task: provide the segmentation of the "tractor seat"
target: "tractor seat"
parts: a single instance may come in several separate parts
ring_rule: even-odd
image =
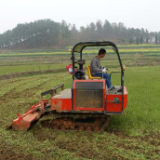
[[[102,79],[102,77],[92,77],[90,69],[90,66],[86,65],[87,71],[88,71],[88,75],[89,79]]]

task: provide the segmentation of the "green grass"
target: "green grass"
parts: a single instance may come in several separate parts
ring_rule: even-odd
[[[15,132],[4,128],[16,118],[16,113],[24,113],[32,105],[38,102],[40,97],[40,93],[56,86],[59,84],[64,83],[66,88],[71,88],[71,76],[67,72],[42,74],[19,76],[19,75],[15,78],[0,80],[0,87],[1,85],[0,95],[0,157],[3,150],[2,144],[5,144],[6,148],[16,154],[20,154],[32,156],[36,159],[43,160],[65,160],[69,159],[78,160],[86,160],[93,159],[98,160],[103,159],[115,160],[119,159],[123,160],[132,159],[138,160],[155,159],[160,159],[160,142],[159,138],[160,130],[160,112],[159,108],[160,100],[160,94],[159,90],[160,86],[159,82],[160,76],[160,62],[158,57],[159,53],[139,53],[138,51],[145,49],[150,51],[154,51],[160,48],[160,45],[129,45],[125,46],[121,45],[120,48],[122,50],[126,49],[132,51],[136,49],[136,53],[125,54],[121,54],[122,63],[126,65],[125,78],[125,85],[127,86],[128,94],[128,104],[126,109],[122,115],[115,116],[111,116],[111,122],[106,132],[98,133],[70,131],[55,131],[51,129],[43,128],[38,122],[32,129],[27,132]],[[70,63],[70,54],[60,55],[62,56],[55,55],[51,52],[44,55],[44,53],[40,54],[36,51],[31,51],[30,56],[26,54],[29,52],[23,52],[22,56],[18,55],[12,57],[8,55],[5,57],[0,54],[0,63],[1,67],[0,71],[0,75],[4,76],[5,74],[16,73],[35,71],[43,71],[55,69],[61,69]],[[110,72],[119,71],[119,63],[115,54],[107,54],[101,62],[102,65],[108,67]],[[97,52],[92,50],[90,54],[85,54],[82,58],[86,60],[86,64],[90,64],[90,60],[94,57]],[[120,74],[116,74],[112,76],[112,81],[113,85],[120,85]],[[32,56],[34,52],[36,52],[36,55]],[[17,54],[17,52],[9,54]],[[76,57],[78,60],[78,53]]]
[[[143,134],[144,131],[149,131],[160,132],[160,128],[159,124],[160,118],[159,107],[160,101],[159,97],[160,97],[159,87],[160,85],[159,83],[160,75],[159,73],[160,67],[130,67],[125,73],[125,84],[127,87],[129,95],[128,96],[128,106],[125,112],[125,116],[120,116],[119,118],[115,117],[114,121],[118,123],[114,123],[112,127],[115,128],[119,128],[126,131],[127,132],[133,134]]]
[[[10,74],[15,73],[27,72],[34,71],[44,71],[48,70],[61,69],[65,68],[65,65],[63,64],[55,64],[57,65],[53,64],[37,64],[33,65],[21,65],[5,66],[1,66],[0,75]]]
[[[159,82],[160,76],[159,72],[160,68],[159,66],[152,67],[128,67],[125,72],[125,84],[128,90],[128,105],[122,116],[111,116],[111,122],[108,128],[107,132],[99,133],[86,132],[68,131],[53,131],[52,129],[42,128],[38,122],[32,129],[27,132],[17,132],[5,130],[5,126],[11,122],[16,117],[16,113],[22,113],[28,109],[33,104],[38,103],[40,93],[46,90],[50,89],[59,84],[64,82],[67,88],[71,86],[71,76],[67,73],[58,73],[30,76],[0,81],[1,88],[0,97],[1,105],[0,110],[0,126],[1,124],[0,133],[0,143],[4,143],[10,146],[14,146],[12,151],[18,154],[19,153],[30,155],[38,159],[43,159],[52,160],[53,158],[57,160],[62,159],[72,159],[76,160],[83,159],[85,160],[90,159],[116,159],[137,159],[141,160],[150,159],[159,159],[160,143],[159,139],[160,127],[159,123],[160,119],[159,105],[160,103]],[[114,75],[112,80],[113,84],[118,84],[118,75]],[[110,69],[114,71],[114,68]]]

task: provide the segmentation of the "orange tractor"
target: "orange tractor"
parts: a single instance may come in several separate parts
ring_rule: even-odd
[[[62,84],[50,90],[41,93],[41,98],[40,102],[35,105],[31,106],[31,108],[22,115],[18,114],[16,119],[12,121],[12,125],[11,126],[13,130],[25,130],[29,129],[34,121],[40,121],[41,125],[46,127],[50,127],[54,129],[60,129],[64,130],[73,129],[81,130],[96,131],[105,130],[109,123],[109,115],[118,115],[122,114],[127,105],[127,101],[128,95],[126,87],[124,85],[124,70],[117,47],[114,43],[107,41],[101,42],[82,42],[75,45],[72,50],[71,56],[73,73],[72,76],[72,85],[71,89],[64,89],[64,85]],[[117,90],[112,91],[108,91],[106,87],[106,82],[104,78],[98,77],[92,77],[91,75],[89,66],[87,66],[88,76],[85,76],[85,71],[84,67],[85,63],[82,52],[85,47],[92,47],[96,46],[111,46],[116,53],[119,61],[121,71],[119,72],[121,75],[121,85],[117,86]],[[43,98],[43,96],[48,95],[49,93],[52,97],[48,100]],[[80,57],[77,61],[75,58],[75,52],[78,52]],[[57,91],[60,88],[61,90],[58,94]],[[47,116],[51,118],[47,120]],[[119,87],[122,90],[118,91]],[[113,74],[118,72],[112,72]]]

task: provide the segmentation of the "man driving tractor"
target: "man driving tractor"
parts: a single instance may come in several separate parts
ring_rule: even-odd
[[[92,59],[90,66],[91,73],[93,77],[102,77],[106,79],[106,84],[109,91],[112,90],[116,89],[112,84],[112,82],[111,84],[110,74],[107,73],[107,69],[106,68],[102,66],[101,68],[100,64],[100,60],[102,57],[103,59],[106,53],[106,50],[102,48],[99,50],[99,51],[98,55]]]

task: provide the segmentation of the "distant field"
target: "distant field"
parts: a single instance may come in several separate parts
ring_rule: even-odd
[[[18,113],[22,114],[32,105],[39,101],[40,93],[52,88],[60,83],[64,83],[66,88],[71,88],[71,76],[65,71],[58,72],[58,70],[65,68],[66,65],[70,63],[70,54],[58,55],[51,54],[40,56],[27,56],[28,53],[23,53],[23,56],[5,56],[0,53],[0,75],[5,77],[5,74],[17,73],[33,71],[45,71],[57,68],[57,71],[52,73],[42,73],[24,76],[22,75],[15,78],[10,77],[9,79],[0,79],[0,84],[1,88],[0,93],[0,152],[0,159],[5,158],[8,160],[21,159],[32,160],[36,159],[41,160],[71,160],[87,160],[91,159],[100,160],[127,160],[131,159],[135,160],[160,159],[160,141],[159,137],[160,133],[160,111],[159,107],[160,101],[160,94],[159,90],[160,86],[160,61],[158,56],[160,53],[133,53],[121,54],[122,62],[126,65],[125,78],[125,85],[127,86],[128,94],[128,104],[127,108],[122,115],[116,116],[111,116],[111,122],[106,132],[100,133],[69,131],[55,131],[51,129],[42,128],[38,122],[32,129],[27,132],[16,132],[5,129],[6,125],[10,124],[12,120],[16,118],[16,114]],[[118,71],[120,68],[115,54],[108,54],[102,62],[102,64],[109,68],[109,72]],[[89,54],[85,54],[83,58],[86,60],[86,64],[90,63],[91,58],[95,56],[92,49]],[[118,75],[113,75],[112,79],[112,83],[117,86],[120,83]]]
[[[62,56],[55,55],[51,56],[46,56],[39,58],[38,56],[33,58],[23,57],[24,58],[17,57],[15,58],[9,57],[2,59],[0,59],[0,75],[4,75],[7,74],[24,72],[37,71],[41,71],[59,69],[65,69],[66,65],[67,65],[72,62],[71,61],[70,59],[71,55],[64,55]],[[156,54],[143,54],[137,53],[135,54],[132,53],[128,54],[123,54],[121,55],[122,63],[126,65],[127,67],[132,66],[155,66],[160,65],[160,59],[158,58],[160,55],[159,53],[155,55]],[[119,63],[116,55],[114,54],[109,54],[105,56],[101,63],[108,68],[120,68],[119,65]],[[87,54],[82,57],[86,60],[86,64],[90,65],[90,60],[96,55],[94,54]]]
[[[68,46],[64,49],[34,49],[22,50],[18,50],[10,51],[6,50],[0,51],[0,53],[51,53],[56,52],[54,53],[59,52],[67,52],[69,48],[70,49],[74,47],[72,46]],[[140,45],[132,44],[128,45],[124,44],[125,45],[117,45],[119,49],[140,49],[153,48],[157,49],[155,48],[160,48],[160,44],[138,44]],[[90,47],[90,49],[96,49],[99,47]]]
[[[71,53],[66,51],[57,52],[57,50],[53,50],[53,52],[45,52],[45,50],[41,50],[44,52],[24,52],[18,53],[21,51],[17,51],[5,53],[0,53],[0,68],[1,66],[0,75],[2,75],[12,73],[22,72],[39,71],[50,70],[66,68],[64,67],[71,62],[70,57],[71,59]],[[120,45],[119,50],[123,64],[127,66],[148,66],[160,65],[160,60],[157,58],[160,57],[160,45],[131,45],[123,46],[125,45]],[[112,49],[111,48],[107,48],[107,53],[106,58],[102,60],[102,64],[109,68],[115,67],[119,67],[119,64],[117,60],[117,56],[114,54]],[[93,50],[93,46],[90,50],[84,50],[84,54],[83,58],[86,60],[86,64],[89,64],[91,59],[97,54],[98,50],[98,48]],[[128,47],[132,47],[129,50]],[[77,54],[77,59],[78,57],[78,52]],[[35,50],[31,50],[29,51],[33,51]]]

